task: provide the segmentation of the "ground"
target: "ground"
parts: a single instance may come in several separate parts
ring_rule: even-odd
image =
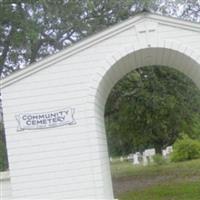
[[[190,161],[178,163],[170,163],[163,165],[159,166],[153,165],[145,167],[141,166],[134,166],[130,163],[126,162],[122,162],[116,161],[111,164],[111,168],[113,180],[113,185],[115,197],[119,198],[121,200],[159,200],[200,200],[200,160],[194,160]]]

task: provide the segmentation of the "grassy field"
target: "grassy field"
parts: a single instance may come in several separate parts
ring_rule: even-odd
[[[116,197],[120,200],[200,200],[200,160],[193,160],[185,162],[177,163],[170,163],[160,166],[152,165],[144,167],[142,166],[133,166],[131,163],[125,162],[122,163],[117,161],[112,163],[111,168],[113,180],[113,184]]]
[[[129,192],[121,195],[119,198],[121,200],[199,200],[200,198],[200,181],[198,182],[178,183],[170,183],[159,185],[154,186],[143,190],[133,192]]]

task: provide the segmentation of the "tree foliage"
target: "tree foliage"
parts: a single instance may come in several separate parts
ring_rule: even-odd
[[[107,102],[105,111],[106,124],[109,141],[109,145],[111,154],[126,154],[134,151],[143,150],[148,147],[156,147],[157,152],[161,152],[162,149],[169,145],[172,145],[182,132],[187,132],[192,137],[199,137],[200,105],[200,90],[193,84],[191,80],[181,73],[173,69],[156,66],[154,67],[146,67],[138,69],[129,74],[120,81],[112,90]]]
[[[122,1],[108,0],[110,1],[94,0],[96,1],[88,0],[67,0],[52,1],[48,0],[32,1],[19,1],[21,0],[10,3],[6,3],[6,1],[0,2],[0,23],[1,32],[0,39],[1,37],[0,49],[1,53],[0,68],[0,73],[2,77],[4,77],[15,71],[48,55],[56,52],[93,33],[103,29],[117,22],[127,18],[132,12],[130,9],[134,1],[126,0]],[[136,8],[140,5],[139,1],[135,1]]]
[[[28,1],[20,0],[10,1],[4,0],[0,2],[0,74],[2,78],[14,72],[46,56],[56,52],[91,34],[101,30],[120,21],[124,20],[138,12],[142,11],[144,9],[153,12],[182,18],[195,21],[200,21],[200,0],[122,0],[58,0],[60,1],[44,0]]]
[[[171,160],[175,162],[184,161],[195,159],[196,159],[200,158],[200,140],[196,140],[192,139],[187,136],[183,136],[183,137],[177,140],[174,145],[174,150],[171,156]]]

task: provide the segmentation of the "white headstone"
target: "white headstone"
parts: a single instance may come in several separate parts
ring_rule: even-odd
[[[150,149],[146,149],[143,153],[143,164],[146,165],[149,163],[152,163],[153,161],[153,156],[156,155],[156,152],[154,148]]]
[[[164,158],[168,158],[168,157],[173,151],[173,147],[172,146],[168,146],[168,147],[165,148],[167,149],[162,150],[162,154]]]
[[[166,149],[168,155],[169,154],[173,152],[173,147],[172,146],[168,146]]]
[[[141,156],[139,152],[135,152],[137,153],[133,154],[133,164],[136,165],[140,164],[139,157]]]
[[[163,151],[162,149],[162,155],[165,159],[167,156],[167,152],[165,148]]]

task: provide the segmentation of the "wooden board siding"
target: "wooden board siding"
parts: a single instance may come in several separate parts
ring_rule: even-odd
[[[193,30],[187,29],[188,25],[181,24],[177,27],[170,21],[167,25],[161,20],[147,16],[143,18],[127,22],[121,25],[117,28],[109,29],[110,32],[104,35],[104,38],[98,38],[92,37],[92,44],[85,42],[87,47],[68,57],[62,52],[55,57],[55,61],[48,58],[45,64],[46,68],[28,75],[22,75],[12,82],[5,84],[2,89],[4,117],[12,186],[13,198],[29,198],[36,199],[40,198],[53,199],[78,198],[93,199],[113,199],[112,186],[109,167],[109,163],[103,116],[106,99],[111,89],[117,81],[130,71],[146,65],[166,65],[177,69],[183,72],[193,79],[198,86],[200,86],[200,80],[199,76],[200,72],[200,31],[197,24]],[[50,129],[17,131],[17,122],[15,118],[16,114],[27,112],[31,113],[40,112],[47,112],[71,107],[69,108],[75,108],[75,116],[76,124],[59,127]]]

